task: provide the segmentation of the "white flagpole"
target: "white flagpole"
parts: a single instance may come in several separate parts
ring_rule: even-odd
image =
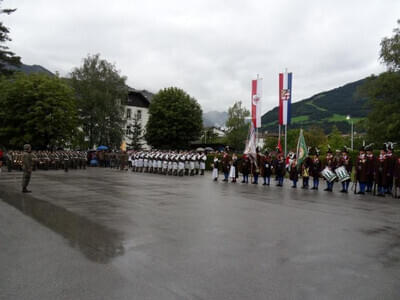
[[[285,124],[285,159],[287,155],[287,124]]]

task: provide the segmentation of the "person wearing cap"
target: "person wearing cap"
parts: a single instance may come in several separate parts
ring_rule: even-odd
[[[394,195],[398,198],[400,198],[400,197],[397,192],[397,191],[400,187],[400,158],[399,156],[396,160],[395,164],[394,175]]]
[[[326,157],[325,167],[328,167],[330,171],[334,172],[335,170],[336,165],[334,164],[336,163],[333,156],[331,149],[329,148],[327,152]],[[334,181],[333,179],[330,183],[327,179],[327,186],[324,191],[328,191],[331,192],[333,191]]]
[[[387,186],[385,192],[387,194],[391,194],[392,192],[393,186],[393,182],[394,174],[393,176],[396,160],[395,156],[393,154],[393,144],[392,142],[388,142],[387,144],[386,142],[387,148],[387,149],[385,157],[385,171],[387,179]]]
[[[342,154],[339,161],[338,166],[343,166],[346,170],[348,174],[350,177],[349,179],[342,181],[342,189],[340,192],[344,193],[348,193],[348,190],[351,179],[351,176],[353,165],[351,158],[348,153],[348,151],[346,147],[344,147],[343,151],[342,149]]]
[[[32,192],[27,189],[27,188],[29,184],[31,176],[32,170],[32,162],[31,147],[29,144],[25,144],[24,147],[24,153],[22,161],[23,176],[22,179],[22,192],[24,193],[28,193]]]
[[[283,186],[284,178],[286,171],[286,163],[284,157],[282,153],[280,153],[277,155],[277,159],[275,165],[275,174],[277,178],[278,183],[277,185],[278,187],[282,187]]]
[[[268,152],[269,151],[265,151],[264,156],[262,159],[262,166],[261,171],[263,179],[264,180],[263,185],[270,185],[270,179],[272,172],[272,161],[271,157]]]
[[[221,163],[222,167],[222,172],[223,170],[224,177],[223,181],[227,182],[229,177],[230,165],[231,158],[230,157],[227,151],[224,151]],[[227,149],[229,149],[228,147]]]
[[[250,166],[251,164],[249,158],[247,154],[244,154],[241,161],[241,172],[243,176],[242,184],[243,183],[249,184],[248,183],[248,178],[250,171]]]
[[[366,191],[367,193],[371,193],[373,188],[374,178],[374,174],[375,158],[373,152],[373,150],[370,145],[365,147],[366,152],[367,162],[367,166],[366,170],[367,174],[367,182]]]
[[[365,189],[368,181],[367,170],[367,158],[365,154],[365,150],[364,147],[361,147],[356,162],[356,182],[358,182],[360,189],[358,193],[357,194],[365,195]]]
[[[312,162],[310,170],[310,174],[313,178],[313,187],[310,189],[314,190],[318,190],[320,174],[322,170],[322,164],[320,159],[319,158],[319,151],[316,147],[312,152],[313,156]]]
[[[380,154],[376,161],[375,170],[375,182],[378,187],[378,192],[377,196],[383,197],[385,196],[385,192],[387,185],[387,179],[385,169],[386,148],[387,147],[384,147],[380,150]]]

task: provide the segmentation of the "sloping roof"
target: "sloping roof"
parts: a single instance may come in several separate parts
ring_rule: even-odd
[[[154,94],[146,90],[139,90],[128,86],[128,93],[131,92],[138,93],[145,97],[149,102],[150,103],[154,95]]]

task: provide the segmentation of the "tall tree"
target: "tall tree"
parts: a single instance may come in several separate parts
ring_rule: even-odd
[[[143,142],[142,143],[143,137],[142,133],[143,133],[142,127],[137,114],[134,115],[132,124],[128,129],[129,133],[128,136],[132,142],[128,143],[129,148],[138,151],[138,150],[142,150]]]
[[[241,151],[244,150],[249,128],[249,123],[245,120],[250,116],[250,112],[243,106],[241,101],[239,101],[234,103],[234,105],[228,109],[228,118],[226,122],[226,126],[228,130],[226,137],[226,141],[228,145],[237,151]]]
[[[96,145],[105,145],[116,148],[120,147],[124,133],[123,128],[125,122],[123,116],[124,113],[123,106],[127,98],[128,89],[125,83],[126,77],[120,75],[115,66],[103,59],[100,59],[100,54],[89,55],[84,59],[83,64],[80,68],[75,68],[71,74],[71,83],[77,94],[77,101],[79,112],[80,121],[84,132],[88,138],[88,146],[91,148]]]
[[[13,72],[5,67],[9,65],[15,66],[19,66],[21,64],[20,57],[16,56],[12,51],[11,52],[8,46],[4,46],[7,41],[11,41],[11,38],[9,36],[9,28],[4,25],[3,22],[0,22],[0,74],[7,75]],[[2,14],[6,14],[8,15],[14,12],[15,12],[16,9],[5,9],[1,8],[1,4],[2,0],[0,0],[0,15]]]
[[[146,128],[145,138],[148,144],[156,148],[163,149],[184,149],[189,147],[190,142],[197,140],[200,137],[202,128],[202,111],[200,106],[197,101],[181,89],[175,87],[171,87],[159,91],[152,99],[149,109],[149,119]]]
[[[400,142],[400,52],[400,20],[398,20],[398,27],[393,30],[394,33],[392,37],[386,37],[382,39],[381,46],[380,57],[383,63],[387,65],[388,71],[383,73],[378,76],[371,76],[361,88],[361,94],[368,97],[371,110],[370,114],[368,115],[367,126],[368,137],[376,143],[381,143],[385,141],[389,141]]]
[[[22,73],[18,73],[9,78],[3,77],[0,80],[0,144],[4,144],[10,147],[20,148],[25,143],[29,143],[38,148],[52,148],[62,146],[69,145],[75,135],[77,124],[77,113],[73,90],[59,78],[41,74],[36,74],[26,75]]]

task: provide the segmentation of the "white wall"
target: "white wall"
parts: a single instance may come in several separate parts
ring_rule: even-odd
[[[131,141],[130,138],[126,135],[126,131],[128,127],[128,126],[132,126],[134,116],[139,112],[137,111],[141,111],[141,119],[139,120],[141,124],[142,131],[142,135],[144,135],[146,126],[149,116],[148,112],[148,108],[139,107],[133,106],[125,106],[125,110],[124,115],[126,122],[124,130],[125,135],[124,138],[125,141],[128,145]],[[150,145],[149,147],[144,139],[142,141],[144,150],[145,149],[150,149]],[[127,120],[127,112],[129,108],[131,111],[131,118]]]

